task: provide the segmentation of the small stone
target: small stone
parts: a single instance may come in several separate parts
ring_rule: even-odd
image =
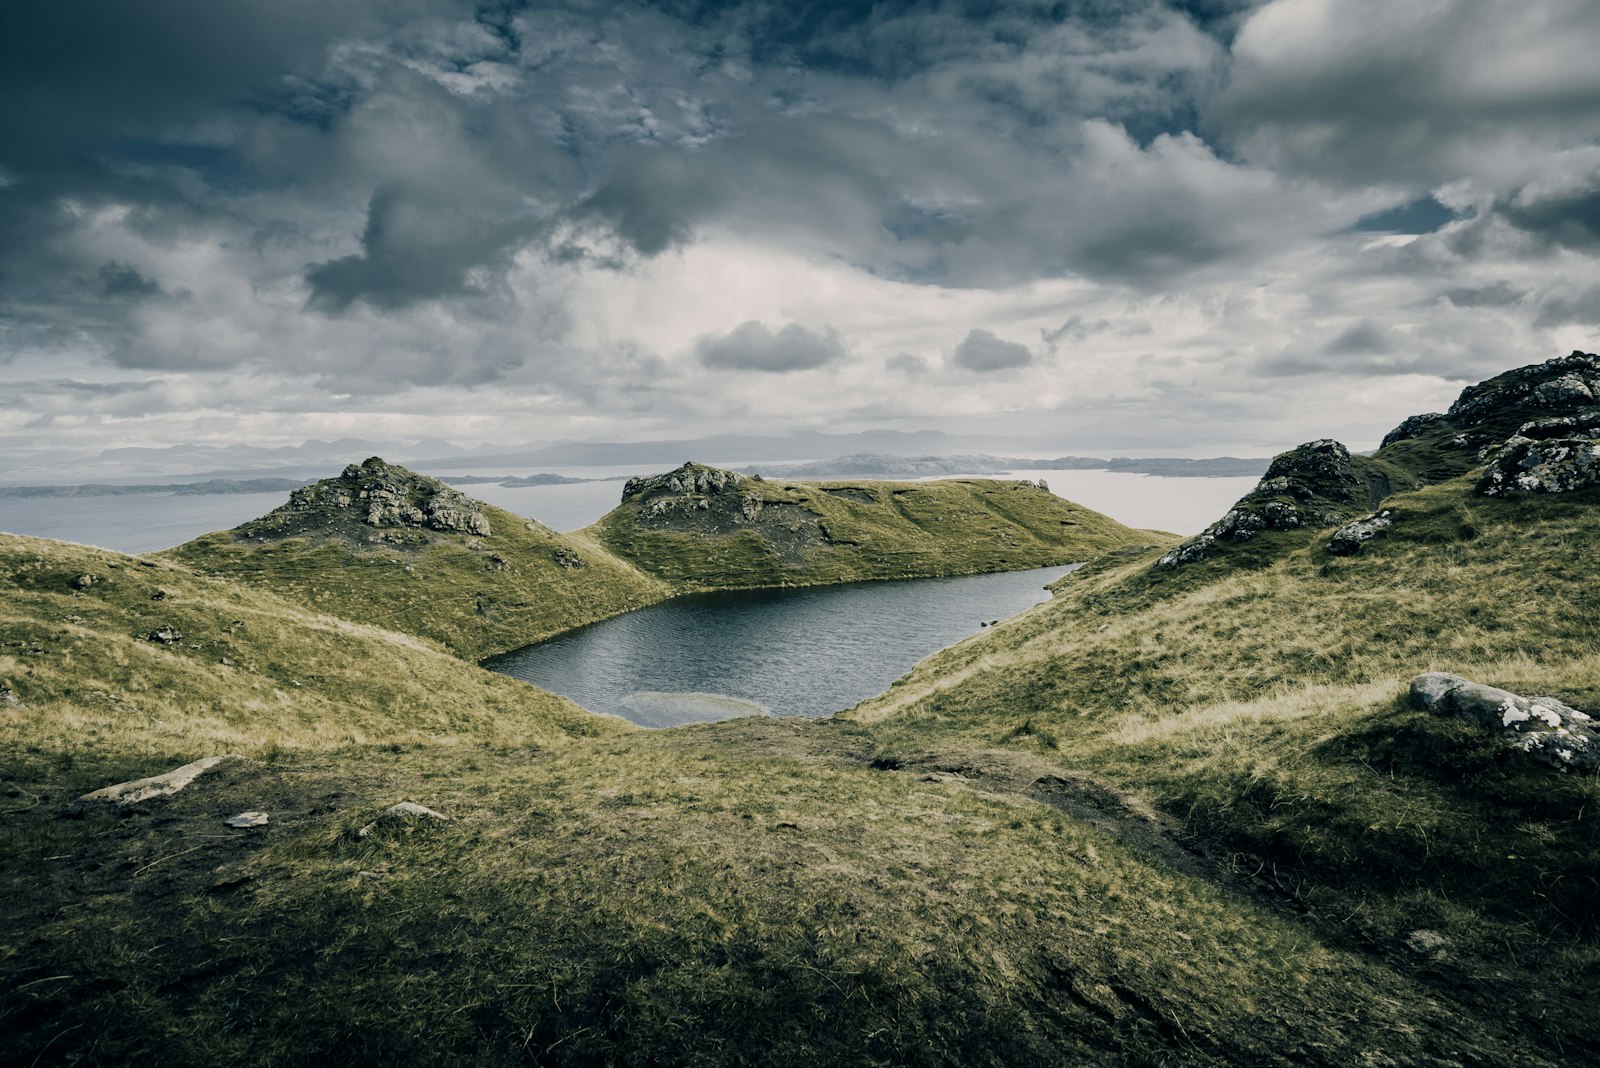
[[[357,878],[366,881],[378,880],[384,878],[383,873],[369,870],[362,870],[357,872]]]
[[[8,687],[0,688],[0,706],[17,707],[21,705],[21,702],[15,691]]]
[[[166,590],[158,588],[151,591],[149,599],[153,601],[160,601],[165,600],[169,596]]]
[[[235,828],[250,828],[264,826],[269,823],[269,815],[265,812],[251,810],[243,812],[228,818],[224,821],[227,826]]]
[[[72,580],[72,585],[79,589],[87,589],[100,580],[97,575],[87,574],[81,574]]]
[[[414,802],[404,801],[391,806],[380,813],[378,817],[361,828],[358,832],[358,837],[365,838],[375,831],[381,823],[413,819],[447,821],[451,818]]]
[[[1417,954],[1437,958],[1444,956],[1444,950],[1452,944],[1450,940],[1437,932],[1424,929],[1412,931],[1406,938],[1406,944],[1408,948]]]
[[[172,627],[162,627],[149,633],[146,637],[148,641],[168,646],[174,645],[181,641],[183,635]]]

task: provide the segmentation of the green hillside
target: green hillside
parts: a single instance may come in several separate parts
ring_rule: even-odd
[[[186,543],[160,556],[211,574],[229,577],[336,615],[432,639],[461,656],[475,660],[663,599],[671,590],[594,545],[462,495],[438,482],[374,458],[296,493],[289,504],[258,520]]]
[[[1010,570],[1082,561],[1125,546],[1169,543],[1171,535],[1133,529],[1060,498],[1032,482],[961,479],[921,482],[840,481],[783,483],[691,463],[665,474],[629,481],[621,505],[582,533],[634,565],[683,591],[816,584]]]

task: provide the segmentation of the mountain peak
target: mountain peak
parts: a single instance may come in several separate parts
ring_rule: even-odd
[[[297,536],[332,535],[355,541],[382,541],[398,544],[421,544],[432,540],[432,534],[462,534],[484,538],[492,532],[482,504],[434,479],[373,456],[359,464],[349,464],[340,475],[293,491],[287,503],[267,515],[237,528],[240,536],[278,539]]]

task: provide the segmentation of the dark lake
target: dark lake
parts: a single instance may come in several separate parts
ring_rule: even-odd
[[[764,713],[782,716],[826,716],[881,692],[927,655],[979,631],[984,622],[1010,617],[1051,596],[1043,587],[1073,569],[1068,566],[996,574],[686,596],[643,609],[486,661],[484,666],[568,697],[591,711],[616,714],[645,727],[662,727]]]

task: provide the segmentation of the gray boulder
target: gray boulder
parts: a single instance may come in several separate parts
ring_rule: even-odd
[[[1364,544],[1382,531],[1393,526],[1392,512],[1385,510],[1358,519],[1338,529],[1331,538],[1327,548],[1335,555],[1351,555],[1359,552]]]
[[[450,817],[416,803],[408,801],[402,801],[385,809],[373,820],[358,830],[358,837],[365,838],[372,834],[383,824],[403,822],[415,820],[430,821],[448,821]]]
[[[1521,493],[1564,493],[1600,485],[1600,408],[1590,408],[1570,416],[1537,420],[1524,424],[1492,457],[1476,487],[1478,493],[1487,496],[1508,496]]]
[[[1502,689],[1474,683],[1458,675],[1432,671],[1415,677],[1409,687],[1413,707],[1482,725],[1501,736],[1505,744],[1538,761],[1564,771],[1594,772],[1600,765],[1600,734],[1592,717],[1552,697],[1519,695]]]

